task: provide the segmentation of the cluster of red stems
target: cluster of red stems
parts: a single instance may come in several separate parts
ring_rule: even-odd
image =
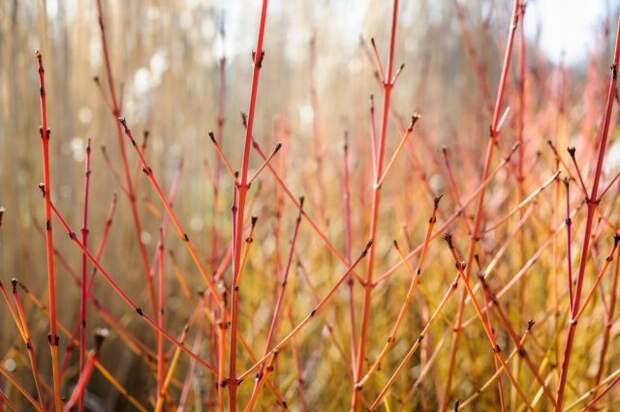
[[[496,386],[498,411],[511,409],[505,385],[526,410],[536,410],[545,406],[560,411],[580,407],[591,411],[620,381],[620,368],[605,375],[615,309],[620,264],[616,264],[607,298],[601,286],[613,260],[620,258],[618,227],[601,207],[601,201],[619,179],[617,175],[602,186],[604,162],[616,95],[620,31],[619,23],[604,109],[587,174],[581,172],[574,148],[568,148],[569,163],[552,140],[548,142],[557,169],[532,191],[525,181],[525,108],[526,44],[523,28],[525,2],[514,0],[495,102],[491,100],[486,77],[466,26],[462,6],[454,2],[463,33],[464,46],[486,104],[480,108],[492,117],[480,181],[471,193],[463,197],[453,175],[447,148],[442,149],[448,180],[448,194],[458,207],[446,216],[425,177],[421,178],[433,198],[432,211],[421,244],[405,248],[393,241],[400,260],[382,274],[376,273],[377,244],[383,185],[403,149],[412,157],[411,136],[420,117],[416,112],[407,125],[393,108],[391,96],[404,66],[394,67],[399,1],[393,0],[386,65],[382,61],[374,40],[364,45],[382,94],[380,121],[376,128],[374,99],[370,108],[370,142],[372,157],[372,192],[367,239],[356,246],[352,235],[349,148],[345,142],[343,176],[343,207],[344,249],[338,248],[304,208],[304,197],[296,198],[273,162],[283,145],[266,154],[254,137],[254,125],[267,24],[268,0],[263,0],[252,62],[253,67],[247,112],[243,114],[244,137],[240,168],[234,169],[223,150],[225,59],[220,60],[220,89],[215,132],[208,133],[217,156],[213,175],[213,204],[217,205],[222,175],[234,182],[230,242],[226,248],[213,235],[209,260],[215,271],[207,270],[202,254],[189,236],[172,205],[180,182],[178,176],[166,194],[145,156],[146,141],[139,145],[123,115],[113,76],[100,0],[96,1],[106,81],[94,80],[114,121],[121,161],[120,173],[103,150],[105,159],[129,205],[150,305],[145,311],[100,263],[116,211],[117,198],[113,199],[97,248],[89,244],[89,206],[91,142],[86,147],[82,228],[74,231],[52,200],[53,189],[50,162],[51,133],[48,123],[43,55],[36,51],[40,99],[44,226],[47,255],[48,303],[44,303],[19,280],[12,279],[12,289],[0,284],[3,300],[25,346],[34,384],[31,390],[2,365],[0,372],[35,411],[85,411],[85,393],[95,369],[137,410],[148,410],[99,361],[100,348],[108,330],[98,328],[90,345],[86,311],[91,307],[128,348],[150,365],[156,384],[149,400],[154,410],[185,410],[197,369],[202,367],[214,384],[210,409],[237,411],[240,403],[239,386],[252,385],[243,409],[252,411],[260,405],[261,393],[268,390],[280,408],[287,409],[292,401],[272,378],[283,352],[292,351],[298,384],[296,404],[300,410],[314,410],[306,398],[302,356],[294,340],[310,322],[325,322],[332,339],[337,340],[329,320],[321,315],[344,284],[348,287],[349,348],[337,346],[347,366],[344,370],[350,385],[350,410],[378,410],[425,340],[453,296],[459,293],[453,325],[433,353],[428,356],[404,402],[410,402],[432,365],[443,342],[451,342],[445,379],[436,394],[441,411],[470,405],[489,387]],[[252,247],[257,218],[247,219],[250,187],[265,171],[271,174],[283,195],[298,210],[288,254],[277,281],[277,291],[264,347],[258,353],[239,331],[241,278]],[[486,266],[481,266],[479,244],[485,235],[519,216],[512,235],[518,234],[524,251],[522,229],[535,208],[538,196],[548,187],[554,187],[553,225],[548,238],[501,289],[488,283],[488,276],[507,248],[508,240]],[[521,333],[499,300],[515,285],[523,295],[525,275],[551,243],[556,251],[556,234],[566,234],[567,271],[558,270],[557,277],[564,277],[568,291],[555,290],[557,304],[538,319],[526,321]],[[422,290],[421,281],[431,243],[437,238],[445,239],[456,271],[432,313],[426,313],[423,327],[413,342],[400,341],[405,347],[395,369],[381,371],[387,378],[376,393],[364,385],[381,370],[381,364],[399,341],[401,328],[417,290]],[[324,295],[313,290],[314,307],[298,323],[292,319],[290,305],[286,304],[287,284],[295,260],[296,246],[302,224],[307,225],[344,269]],[[605,326],[596,378],[593,387],[568,406],[565,400],[579,319],[600,289],[605,307]],[[480,322],[496,370],[468,399],[455,399],[453,390],[459,349],[464,327]],[[372,310],[373,292],[402,267],[411,276],[405,298],[378,352],[369,352]],[[143,229],[137,203],[136,182],[140,177],[130,165],[127,143],[139,162],[137,172],[145,175],[164,212],[152,259],[141,237]],[[154,350],[131,333],[96,296],[93,285],[99,275],[127,306],[154,332],[156,344]],[[500,171],[508,169],[516,181],[518,203],[494,223],[485,222],[485,201],[487,189]],[[172,332],[166,325],[165,257],[174,267],[181,292],[195,307],[183,330]],[[555,315],[567,328],[557,327],[557,341],[562,354],[555,370],[525,347],[535,325]],[[41,377],[23,300],[48,315],[52,378],[50,383]],[[518,61],[516,140],[499,163],[493,167],[494,154],[501,149],[502,129],[510,110],[504,104],[515,42],[519,42]],[[80,308],[73,325],[65,326],[57,319],[56,262],[69,272],[81,292]],[[165,236],[171,225],[207,286],[202,294],[192,294],[173,253],[165,254]],[[589,290],[583,291],[592,244],[602,237],[605,227],[614,231],[613,246],[600,266]],[[82,256],[80,270],[76,272],[54,245],[53,228],[64,230]],[[577,271],[573,272],[572,219],[586,206]],[[78,350],[79,374],[71,393],[63,392],[72,351]],[[450,226],[462,222],[469,235],[467,252],[461,255]],[[390,120],[395,122],[401,136],[390,159],[385,159]],[[0,387],[0,409],[20,409]],[[314,134],[318,135],[318,99],[314,85],[311,94],[315,115]],[[188,360],[185,378],[178,382],[179,363],[184,355]],[[519,376],[522,366],[532,374],[532,385],[524,385]],[[510,353],[499,344],[498,331],[503,331],[513,349]],[[278,340],[284,315],[291,321],[291,330]],[[315,139],[314,153],[318,163],[324,150],[320,139]],[[250,174],[251,154],[258,155],[259,166]],[[190,329],[198,329],[192,344],[185,343]],[[466,320],[464,316],[469,303],[477,316]],[[251,366],[238,369],[240,352]],[[361,287],[361,306],[355,304],[356,287]],[[568,310],[560,313],[562,298],[567,298]],[[200,356],[202,346],[208,345],[209,357]],[[60,354],[61,333],[66,344],[64,354]],[[578,196],[569,193],[572,184],[576,184]],[[564,192],[566,211],[560,201]],[[415,267],[410,261],[417,256]]]

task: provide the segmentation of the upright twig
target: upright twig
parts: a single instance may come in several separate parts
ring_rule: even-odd
[[[81,292],[79,333],[80,341],[79,355],[80,371],[84,371],[86,360],[86,351],[87,339],[86,334],[87,308],[87,292],[88,284],[87,280],[88,260],[86,256],[82,253],[81,272]],[[83,244],[88,248],[88,235],[89,233],[88,226],[89,196],[91,168],[91,141],[89,138],[86,147],[84,190],[83,213],[81,233],[81,239]],[[80,412],[84,412],[84,398],[82,393],[78,400],[78,408]]]
[[[240,262],[245,209],[248,189],[248,171],[253,135],[253,129],[260,73],[265,53],[263,47],[264,36],[266,23],[268,0],[263,0],[262,5],[255,49],[253,53],[253,69],[249,101],[246,122],[244,148],[240,171],[240,179],[236,186],[237,207],[234,216],[236,231],[233,232],[233,269],[232,286],[233,296],[231,312],[231,327],[229,357],[229,411],[236,412],[237,388],[238,384],[236,374],[237,355],[236,351],[238,322],[238,301],[235,297],[238,293],[238,281],[240,274]]]
[[[40,52],[37,50],[35,54],[37,60],[40,91],[40,111],[41,121],[40,134],[42,147],[43,169],[43,184],[45,185],[44,204],[45,217],[48,281],[49,311],[49,316],[50,326],[48,340],[50,346],[52,363],[54,402],[54,407],[57,412],[62,411],[61,391],[61,387],[58,350],[59,340],[57,333],[56,306],[55,272],[54,265],[54,248],[51,217],[52,216],[51,195],[51,185],[50,164],[49,147],[51,132],[48,128],[47,117],[46,91],[45,86],[45,72]]]
[[[157,388],[156,403],[160,404],[165,393],[163,389],[164,381],[165,356],[164,351],[164,338],[161,332],[165,327],[164,319],[165,303],[165,291],[164,286],[165,282],[164,273],[164,230],[161,226],[159,231],[160,237],[158,248],[158,303],[157,320],[160,330],[157,335]],[[180,342],[183,343],[182,339]]]
[[[348,133],[345,132],[343,151],[343,214],[345,253],[345,258],[349,266],[351,262],[352,252],[352,237],[351,214],[351,198],[350,181],[349,158],[349,146]],[[349,314],[351,329],[350,347],[352,363],[352,373],[355,373],[356,343],[356,325],[354,287],[354,278],[351,276],[347,281],[349,296]]]
[[[398,16],[399,0],[394,0],[391,21],[391,27],[386,68],[383,78],[383,109],[376,158],[376,162],[373,186],[373,190],[368,239],[375,243],[370,247],[364,286],[363,304],[358,347],[356,354],[356,367],[352,391],[351,410],[357,412],[359,405],[359,389],[356,385],[358,380],[362,376],[365,359],[368,326],[370,314],[371,296],[374,286],[373,282],[376,242],[374,242],[378,225],[381,195],[381,187],[379,180],[383,173],[383,163],[387,137],[387,133],[392,91],[394,85],[393,80],[394,54]]]
[[[567,276],[568,282],[569,304],[569,310],[572,311],[574,305],[573,301],[574,297],[573,287],[572,254],[572,220],[570,217],[570,182],[568,178],[563,179],[566,191],[566,215],[565,222],[567,234]]]
[[[618,289],[618,282],[620,271],[620,248],[616,248],[616,256],[615,269],[614,271],[609,294],[609,307],[605,319],[602,345],[600,352],[598,365],[595,382],[595,385],[600,385],[605,368],[605,362],[609,346],[615,311]]]
[[[595,212],[599,203],[598,191],[608,139],[612,111],[617,84],[618,68],[620,61],[620,19],[619,17],[616,33],[616,39],[614,57],[612,61],[604,115],[602,119],[599,141],[598,154],[592,187],[587,199],[587,215],[584,230],[584,235],[577,276],[576,286],[570,318],[563,359],[560,371],[560,379],[558,385],[556,411],[561,411],[566,383],[577,323],[575,319],[580,307],[581,294],[587,261],[589,256],[591,235]]]

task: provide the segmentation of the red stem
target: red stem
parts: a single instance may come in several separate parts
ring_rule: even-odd
[[[164,338],[161,332],[165,328],[164,319],[165,296],[164,283],[164,231],[163,226],[159,229],[160,237],[158,249],[158,290],[159,294],[158,299],[158,303],[157,322],[160,330],[157,335],[157,397],[163,396],[162,389],[165,376],[164,342]]]
[[[605,367],[605,361],[609,345],[616,303],[618,290],[618,283],[620,271],[620,247],[616,251],[616,255],[615,270],[613,276],[610,293],[608,313],[605,319],[602,348],[601,347],[597,375],[596,373],[595,386],[600,384]]]
[[[525,121],[525,92],[526,70],[526,45],[524,21],[526,6],[525,0],[521,2],[520,9],[520,30],[518,55],[519,77],[518,81],[519,95],[519,102],[517,140],[519,147],[517,162],[517,178],[520,198],[522,198],[524,193],[523,180],[524,180],[523,169],[523,164],[525,152],[525,146],[523,137]]]
[[[80,400],[78,399],[83,399],[85,388],[92,375],[96,359],[95,355],[91,352],[88,357],[88,359],[83,368],[81,373],[77,384],[69,400],[65,405],[64,411],[69,412],[74,405]]]
[[[564,182],[566,190],[566,217],[565,221],[567,232],[567,262],[568,284],[570,308],[570,311],[572,311],[574,304],[573,282],[572,261],[572,220],[570,217],[570,187],[569,180],[565,178]]]
[[[245,138],[245,142],[241,166],[241,177],[236,191],[238,195],[237,200],[237,209],[235,213],[235,222],[233,234],[233,273],[232,290],[231,329],[229,359],[229,411],[236,412],[237,386],[236,369],[237,355],[236,351],[238,322],[238,281],[240,274],[240,262],[244,217],[247,192],[249,188],[247,184],[250,152],[252,145],[253,129],[260,72],[264,56],[263,44],[268,4],[268,0],[263,0],[255,50],[253,54],[253,69]]]
[[[368,239],[372,242],[375,237],[378,223],[381,197],[381,186],[376,184],[382,174],[387,132],[388,120],[390,111],[391,95],[394,85],[392,81],[393,73],[395,44],[399,1],[394,0],[391,22],[391,29],[386,73],[383,82],[383,108],[380,133],[379,137],[374,180],[369,232]],[[356,387],[357,380],[362,376],[365,358],[366,343],[371,301],[371,294],[374,287],[373,282],[375,248],[374,243],[369,249],[368,263],[364,288],[364,297],[358,349],[356,353],[356,368],[352,390],[352,411],[357,411],[359,406],[359,391]]]
[[[56,295],[55,284],[54,251],[51,217],[52,213],[51,198],[51,183],[49,149],[49,144],[51,132],[48,128],[47,119],[46,93],[45,84],[45,73],[40,52],[37,50],[35,54],[37,59],[40,91],[40,109],[41,123],[40,132],[42,148],[43,168],[43,183],[45,187],[44,202],[46,237],[46,245],[48,277],[49,315],[50,325],[48,342],[50,346],[52,361],[53,384],[54,398],[54,407],[57,412],[60,412],[62,408],[58,352],[58,343],[56,312]]]
[[[351,207],[350,184],[348,134],[345,134],[343,170],[343,199],[344,209],[343,213],[344,219],[345,253],[345,257],[347,265],[351,265],[352,253],[352,240],[351,217]],[[347,284],[349,291],[349,313],[351,328],[351,340],[350,345],[351,355],[352,373],[355,374],[356,344],[356,333],[354,287],[354,279],[352,276],[347,280]]]
[[[81,289],[79,338],[80,342],[79,347],[79,361],[80,371],[84,371],[86,360],[86,352],[87,338],[86,334],[87,304],[87,271],[88,261],[86,256],[82,253],[81,282]],[[86,149],[85,170],[84,191],[83,214],[81,233],[82,237],[81,239],[83,244],[88,248],[88,223],[89,195],[91,168],[91,140],[88,139]],[[80,412],[84,412],[84,397],[80,396],[78,400],[78,407]]]
[[[558,387],[556,411],[561,411],[565,386],[567,381],[569,364],[572,352],[577,322],[573,321],[579,311],[581,295],[586,266],[590,249],[590,241],[595,212],[598,205],[598,191],[606,148],[608,140],[610,123],[617,84],[618,66],[620,62],[620,19],[619,17],[617,28],[615,49],[613,62],[612,62],[604,115],[602,121],[599,146],[598,155],[591,192],[587,199],[587,215],[582,248],[580,258],[580,262],[573,305],[571,312],[571,319],[568,332]]]

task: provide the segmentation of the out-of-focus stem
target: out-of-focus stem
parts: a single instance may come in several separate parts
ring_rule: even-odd
[[[98,24],[100,29],[102,49],[105,70],[110,96],[110,103],[114,120],[125,181],[125,184],[132,214],[137,243],[145,276],[147,281],[147,286],[153,315],[156,314],[157,308],[155,290],[152,280],[149,278],[150,268],[146,248],[142,240],[142,226],[136,203],[136,197],[129,167],[120,119],[121,115],[120,103],[117,97],[111,66],[102,9],[101,0],[96,0]]]

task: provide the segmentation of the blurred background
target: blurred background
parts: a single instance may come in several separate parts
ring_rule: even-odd
[[[151,133],[151,161],[156,163],[162,180],[169,182],[181,157],[185,163],[184,183],[179,190],[179,208],[191,214],[192,226],[199,234],[206,224],[210,186],[204,184],[204,162],[214,159],[206,131],[216,129],[220,58],[225,58],[225,133],[223,144],[234,165],[239,161],[242,138],[241,111],[247,110],[251,57],[260,7],[242,1],[110,1],[103,2],[114,76],[120,88],[124,114],[139,136],[144,129]],[[41,248],[27,246],[42,239],[17,236],[6,244],[7,232],[19,233],[40,210],[37,185],[41,176],[38,131],[39,118],[34,49],[43,51],[48,77],[50,126],[55,139],[52,150],[56,202],[72,217],[79,217],[84,150],[88,137],[93,141],[93,208],[103,214],[114,187],[109,171],[105,168],[99,148],[104,144],[114,161],[117,149],[112,120],[93,80],[94,75],[104,79],[101,48],[94,1],[50,0],[33,1],[5,0],[0,6],[0,155],[0,203],[9,211],[0,256],[3,269],[31,276],[32,269],[23,254],[41,252]],[[367,124],[357,120],[368,112],[368,95],[380,92],[361,39],[376,38],[380,52],[385,55],[390,7],[366,1],[341,0],[312,2],[292,1],[270,3],[266,41],[267,55],[259,97],[256,131],[260,141],[274,142],[277,127],[285,124],[291,135],[291,150],[303,155],[317,132],[325,136],[324,156],[335,162],[340,158],[344,131],[355,137],[367,131]],[[477,124],[481,95],[462,38],[454,0],[402,2],[396,48],[396,64],[406,64],[394,104],[403,115],[418,111],[425,117],[420,126],[431,134],[435,144],[478,138],[454,133],[456,128],[475,131],[475,125],[462,125],[463,113]],[[584,5],[581,1],[529,1],[526,22],[531,66],[536,65],[536,75],[545,76],[557,65],[566,65],[575,76],[583,76],[589,63],[607,64],[597,56],[610,47],[610,16],[619,5],[614,1],[596,0]],[[466,27],[489,85],[496,85],[510,7],[507,1],[469,1],[462,5]],[[494,99],[494,86],[488,91]]]
[[[98,243],[114,192],[119,194],[119,205],[102,263],[127,291],[146,305],[147,300],[128,202],[101,151],[103,145],[115,169],[121,171],[114,122],[93,78],[98,76],[107,94],[95,0],[4,0],[0,2],[0,205],[6,209],[0,236],[0,279],[6,284],[15,275],[40,296],[46,296],[45,240],[37,229],[43,220],[41,195],[37,186],[42,179],[39,137],[39,99],[34,49],[42,51],[47,77],[49,124],[51,132],[53,200],[76,231],[81,225],[85,149],[87,140],[92,138],[91,245]],[[146,130],[149,134],[146,154],[165,192],[180,175],[175,208],[213,271],[219,260],[208,255],[214,241],[224,244],[230,240],[231,180],[222,172],[219,199],[214,200],[212,183],[216,157],[207,133],[217,128],[218,102],[222,99],[224,124],[221,143],[233,166],[240,163],[244,133],[240,113],[246,111],[260,1],[161,0],[102,1],[113,72],[125,117],[141,143]],[[382,96],[369,55],[369,38],[374,38],[385,61],[392,3],[363,0],[271,0],[268,13],[264,59],[254,135],[266,153],[279,141],[285,145],[277,164],[296,195],[306,194],[308,207],[338,246],[343,243],[341,198],[342,148],[348,135],[353,197],[354,251],[364,244],[370,185],[368,125],[369,95]],[[394,92],[393,105],[406,123],[412,113],[419,112],[423,119],[417,126],[415,159],[434,193],[442,192],[446,182],[436,169],[442,145],[466,154],[453,160],[457,176],[460,169],[479,170],[490,118],[488,103],[494,101],[511,9],[510,1],[482,0],[401,1],[394,63],[406,64]],[[527,1],[526,23],[529,111],[542,114],[562,94],[578,130],[589,101],[600,105],[614,32],[620,1]],[[253,250],[248,271],[274,277],[287,252],[295,209],[289,202],[279,209],[283,197],[272,179],[266,177],[253,195],[251,213],[260,219],[256,237],[261,245]],[[139,210],[144,222],[142,240],[150,252],[154,252],[161,220],[160,206],[147,181],[140,176],[135,153],[127,146],[131,169],[136,171]],[[113,337],[102,352],[115,375],[144,400],[149,392],[139,386],[149,372]],[[397,174],[385,187],[410,202],[407,207],[385,205],[385,215],[409,216],[428,209],[428,193],[399,191],[403,184],[418,179],[403,158]],[[319,286],[337,274],[338,266],[310,232],[302,229],[304,257]],[[96,281],[97,294],[119,320],[149,343],[153,336],[102,282]],[[59,318],[70,325],[78,306],[79,290],[60,266],[58,284],[62,292],[58,305]],[[246,338],[262,336],[270,305],[261,306],[260,296],[246,296]],[[91,390],[102,410],[127,407],[119,395],[96,376]],[[177,284],[170,280],[170,329],[179,331],[191,308],[185,307]],[[171,234],[168,242],[194,291],[204,287],[177,239]],[[80,254],[56,225],[56,248],[78,269]],[[31,314],[40,354],[46,360],[46,316]],[[4,309],[0,310],[0,348],[7,349],[16,338]],[[551,130],[530,118],[537,134],[527,148],[529,154],[540,150]],[[465,31],[488,86],[486,92],[476,76],[464,37]],[[458,178],[465,194],[476,186],[479,175]],[[403,230],[401,222],[386,220],[381,230],[392,234]],[[395,124],[390,124],[388,146],[392,151],[399,139]],[[587,95],[585,86],[588,76],[600,76],[597,86]],[[511,129],[506,129],[502,152],[514,143]],[[384,268],[396,260],[383,253],[377,267]],[[418,233],[426,223],[423,218],[407,230]],[[276,209],[283,211],[281,228],[276,222]],[[510,93],[506,104],[516,103],[516,93]],[[306,295],[300,294],[301,306],[310,304]],[[93,328],[102,322],[91,312]],[[320,384],[308,396],[320,396]],[[514,91],[518,83],[511,81],[508,87]],[[253,154],[252,168],[260,164]]]

